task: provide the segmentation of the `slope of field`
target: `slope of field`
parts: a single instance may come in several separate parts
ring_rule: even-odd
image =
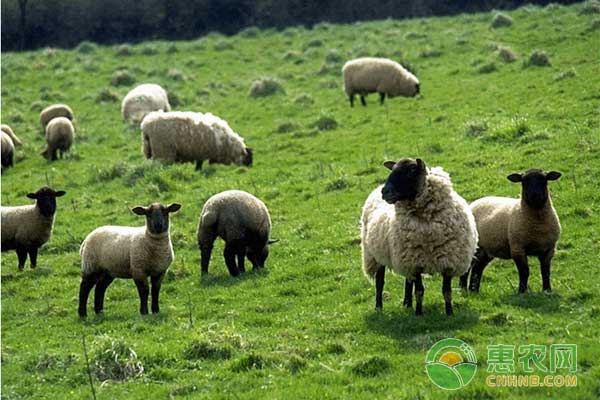
[[[108,47],[84,43],[71,52],[57,49],[2,54],[2,122],[10,124],[25,144],[17,150],[17,165],[2,175],[2,205],[28,204],[25,194],[47,184],[68,194],[59,199],[53,238],[41,251],[38,269],[18,272],[15,252],[2,253],[2,399],[92,398],[81,339],[84,335],[98,399],[197,398],[376,398],[463,399],[598,398],[600,394],[600,348],[597,336],[600,325],[599,235],[600,127],[600,15],[591,3],[571,6],[526,7],[508,13],[514,24],[492,30],[493,13],[398,21],[390,20],[345,25],[320,24],[311,30],[291,27],[283,31],[249,29],[233,37],[211,35],[189,42],[156,42]],[[518,277],[513,262],[494,260],[485,272],[481,295],[462,294],[454,280],[455,317],[444,316],[440,276],[425,279],[424,318],[402,308],[403,278],[388,275],[383,313],[374,312],[374,287],[362,276],[359,243],[360,209],[369,192],[388,176],[381,161],[406,157],[421,157],[431,166],[441,165],[451,174],[456,190],[469,201],[487,195],[518,196],[520,188],[505,176],[532,167],[562,171],[563,177],[549,186],[564,229],[553,265],[553,294],[542,294],[538,261],[531,257],[530,294],[516,295]],[[155,201],[182,203],[183,209],[170,220],[176,257],[163,283],[160,314],[140,317],[134,282],[117,279],[108,290],[104,316],[91,316],[80,322],[76,313],[80,273],[79,244],[94,227],[109,224],[141,225],[144,221],[128,209]],[[168,165],[143,160],[139,131],[122,123],[119,100],[137,83],[157,82],[170,91],[173,109],[211,112],[227,120],[255,151],[253,167],[212,165],[196,173],[192,164]],[[214,251],[209,276],[200,279],[195,230],[202,205],[214,193],[234,188],[250,191],[265,201],[271,212],[275,239],[265,271],[233,279],[227,275],[220,241]],[[578,388],[494,388],[486,385],[486,346],[494,344],[531,344],[573,343],[578,345]],[[422,97],[389,99],[380,107],[374,94],[368,98],[368,106],[350,108],[342,89],[341,67],[346,59],[367,55],[384,56],[404,62],[421,80]],[[432,384],[424,371],[425,354],[434,342],[454,336],[473,345],[480,368],[471,384],[456,392],[445,392]],[[39,110],[53,102],[67,102],[76,112],[76,144],[67,158],[50,164],[39,155],[45,141],[38,120]],[[265,77],[277,78],[284,91],[265,97],[249,97],[251,81]],[[546,53],[550,65],[532,65],[530,55],[536,50]],[[515,53],[515,62],[505,62],[498,51]]]

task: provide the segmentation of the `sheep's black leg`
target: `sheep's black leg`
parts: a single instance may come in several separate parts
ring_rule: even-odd
[[[29,250],[28,250],[30,261],[30,265],[32,269],[36,268],[37,264],[37,261],[38,247],[34,246],[30,246]]]
[[[444,275],[443,278],[442,291],[445,303],[445,310],[447,315],[449,316],[453,315],[452,301],[451,290],[451,283],[452,277],[448,275],[448,276]]]
[[[405,287],[403,305],[408,308],[412,308],[413,298],[413,282],[406,278],[405,281]]]
[[[54,149],[51,154],[51,161],[54,161],[58,159],[57,153],[57,149]]]
[[[462,275],[460,277],[460,285],[461,289],[466,290],[467,290],[469,273],[471,271],[471,267]]]
[[[21,246],[16,246],[16,251],[18,259],[18,268],[19,270],[23,270],[25,264],[27,259],[27,250],[26,248]]]
[[[203,235],[202,240],[199,240],[198,244],[200,249],[201,257],[201,274],[208,274],[208,268],[211,257],[212,252],[214,243],[216,236],[213,232],[209,232],[205,230],[202,234]]]
[[[519,276],[519,286],[518,293],[526,293],[528,290],[528,286],[529,268],[526,255],[513,255],[513,260],[515,263],[518,270]]]
[[[493,258],[488,255],[482,251],[478,250],[475,255],[472,261],[471,266],[471,275],[469,287],[469,290],[473,292],[480,292],[480,285],[482,278],[483,272],[485,268]]]
[[[97,274],[91,274],[89,275],[83,275],[80,285],[79,298],[79,304],[78,313],[80,317],[87,317],[87,301],[91,290],[97,282]]]
[[[233,242],[229,242],[231,243],[226,243],[225,248],[223,253],[225,260],[227,266],[231,276],[239,276],[239,271],[236,265],[236,258],[237,250],[238,246]]]
[[[148,306],[149,286],[146,278],[142,279],[134,279],[138,292],[140,300],[140,314],[144,315],[148,314]]]
[[[350,106],[353,107],[354,107],[354,105],[355,95],[353,94],[349,96]]]
[[[554,249],[550,250],[543,255],[539,257],[541,271],[542,279],[543,290],[549,292],[553,291],[551,288],[550,277],[551,261],[553,257],[554,253]]]
[[[422,305],[424,294],[424,287],[422,282],[422,278],[420,273],[417,273],[415,279],[415,284],[414,282],[415,287],[416,307],[415,315],[419,316],[423,315],[422,309]]]
[[[106,290],[111,283],[113,282],[114,278],[106,273],[102,273],[99,277],[96,284],[95,288],[94,299],[94,310],[97,315],[103,312],[103,308],[105,295]]]
[[[245,267],[244,262],[245,264],[246,251],[245,246],[241,246],[238,250],[237,256],[238,262],[238,268],[241,273],[245,273]]]
[[[385,97],[385,93],[383,92],[378,93],[380,94],[380,105],[383,105],[384,103]]]
[[[203,160],[198,160],[196,163],[196,165],[195,170],[198,171],[202,169]]]
[[[366,103],[365,96],[361,95],[360,94],[361,104],[364,106],[368,105]]]
[[[159,313],[159,294],[162,282],[163,276],[164,278],[164,273],[151,277],[152,288],[151,289],[151,307],[152,313]]]
[[[382,298],[385,278],[385,266],[380,266],[376,273],[376,310],[382,310],[383,302]]]

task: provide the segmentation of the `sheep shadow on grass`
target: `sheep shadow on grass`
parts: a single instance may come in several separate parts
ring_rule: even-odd
[[[251,269],[235,277],[233,277],[227,273],[219,272],[211,274],[205,274],[200,276],[199,283],[202,287],[218,286],[227,287],[235,286],[249,280],[258,279],[263,276],[267,276],[269,273],[268,269],[255,269],[257,270]]]
[[[562,296],[554,292],[550,293],[540,292],[529,292],[525,294],[521,294],[510,292],[502,295],[501,298],[502,303],[521,308],[527,308],[533,311],[546,314],[559,312]]]
[[[53,272],[52,268],[47,267],[39,266],[32,270],[27,264],[22,271],[18,271],[17,267],[15,266],[13,271],[7,273],[2,275],[1,279],[3,283],[14,282],[18,282],[22,280],[36,280],[51,275]],[[11,268],[7,264],[7,269]]]

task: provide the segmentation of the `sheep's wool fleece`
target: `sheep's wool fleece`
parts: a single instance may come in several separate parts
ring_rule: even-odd
[[[208,160],[225,164],[241,163],[246,154],[246,147],[242,138],[232,130],[226,121],[210,113],[180,112],[154,112],[147,115],[142,122],[142,140],[143,152],[147,158],[161,159],[172,162],[177,161],[193,161]]]
[[[55,148],[68,148],[72,144],[74,136],[74,128],[70,120],[64,117],[58,117],[51,120],[47,125],[45,137],[48,144]]]
[[[257,234],[267,240],[270,234],[271,226],[271,220],[266,205],[259,199],[247,192],[236,190],[229,190],[217,194],[208,199],[203,208],[199,225],[198,232],[199,239],[202,239],[202,229],[216,227],[216,233],[227,242],[244,238],[245,232],[250,231]]]
[[[12,141],[15,146],[20,146],[23,144],[20,140],[14,133],[10,126],[5,124],[1,124],[0,127],[1,131],[5,133],[10,137]]]
[[[14,152],[14,144],[10,136],[4,131],[0,131],[0,142],[2,158],[8,157],[9,155],[10,154]]]
[[[69,119],[69,120],[73,120],[74,117],[73,112],[69,106],[64,104],[55,104],[45,108],[40,114],[40,124],[44,127],[53,119],[59,117],[65,117]]]
[[[364,204],[362,216],[361,244],[363,255],[363,271],[367,277],[372,278],[381,265],[412,280],[417,272],[432,274],[437,272],[456,276],[461,275],[469,269],[471,261],[476,249],[478,237],[474,218],[466,201],[454,191],[448,174],[439,167],[428,171],[425,188],[417,195],[414,201],[400,201],[394,204],[389,204],[382,199],[382,185],[373,191]]]
[[[147,114],[154,111],[170,111],[171,109],[166,91],[160,86],[156,84],[141,84],[130,91],[125,97],[122,102],[121,109],[122,116],[125,121],[135,123],[140,123]]]
[[[112,277],[121,278],[146,279],[147,276],[154,276],[164,272],[168,267],[174,258],[173,250],[168,231],[159,235],[153,235],[147,232],[146,227],[103,226],[96,229],[89,234],[81,245],[80,252],[82,259],[82,274],[87,275],[98,272],[108,272]]]
[[[28,246],[32,245],[38,247],[50,239],[54,220],[54,215],[47,217],[43,216],[35,204],[30,205],[11,207],[0,207],[1,211],[1,238],[4,248],[4,243],[13,241],[22,246]]]
[[[345,91],[348,96],[355,94],[364,95],[375,92],[386,93],[389,97],[404,96],[413,96],[414,86],[420,82],[417,78],[398,63],[389,59],[365,57],[349,61],[343,66],[342,70],[344,78]]]

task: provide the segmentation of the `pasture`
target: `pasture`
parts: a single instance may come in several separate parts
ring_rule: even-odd
[[[597,335],[600,324],[599,236],[600,128],[600,7],[586,3],[569,6],[526,7],[504,13],[512,18],[511,26],[491,28],[494,13],[407,20],[388,20],[341,25],[320,24],[309,30],[298,26],[281,31],[250,28],[230,38],[214,33],[196,40],[107,46],[84,43],[72,50],[50,49],[2,55],[2,122],[9,124],[25,144],[16,150],[16,165],[2,174],[2,205],[30,204],[25,195],[47,184],[68,193],[59,199],[52,239],[40,251],[37,269],[18,272],[15,252],[2,253],[1,292],[2,332],[2,399],[92,398],[82,343],[84,335],[97,399],[194,398],[253,399],[272,398],[509,399],[556,398],[594,399],[600,397],[600,348]],[[374,287],[362,276],[358,222],[364,200],[388,176],[383,160],[420,156],[430,166],[443,166],[451,175],[455,190],[469,202],[486,195],[519,196],[520,186],[507,181],[506,175],[535,167],[563,172],[562,178],[549,187],[563,227],[552,269],[553,294],[542,293],[539,263],[530,257],[530,293],[517,295],[518,276],[513,262],[495,260],[487,267],[480,295],[462,293],[453,279],[454,317],[445,317],[440,276],[425,279],[424,317],[402,307],[404,278],[387,274],[383,313],[374,312]],[[142,225],[144,220],[129,209],[155,201],[182,203],[182,209],[170,219],[175,258],[162,285],[161,314],[140,316],[137,291],[132,280],[116,280],[107,291],[104,316],[89,315],[86,321],[76,316],[80,273],[79,243],[98,225]],[[126,126],[120,115],[120,101],[131,88],[146,81],[161,84],[169,92],[173,109],[214,113],[226,120],[254,151],[253,167],[212,165],[195,172],[193,164],[165,165],[143,159],[139,129]],[[222,242],[217,241],[208,276],[200,277],[196,231],[201,207],[211,195],[227,189],[243,189],[264,200],[272,216],[274,244],[264,271],[231,278],[222,258]],[[512,345],[566,343],[578,344],[577,388],[494,388],[486,385],[486,345],[503,343]],[[361,56],[386,56],[407,65],[421,81],[421,97],[389,99],[380,107],[377,94],[367,97],[368,107],[350,107],[342,87],[341,68],[345,60]],[[432,384],[424,370],[425,353],[436,341],[451,336],[473,345],[480,364],[473,382],[456,392],[443,391]],[[38,117],[43,106],[60,102],[68,103],[75,112],[75,145],[65,159],[50,163],[39,155],[45,143]],[[282,89],[263,97],[249,96],[252,81],[267,77],[276,79]],[[541,60],[529,57],[535,50],[546,53]]]

